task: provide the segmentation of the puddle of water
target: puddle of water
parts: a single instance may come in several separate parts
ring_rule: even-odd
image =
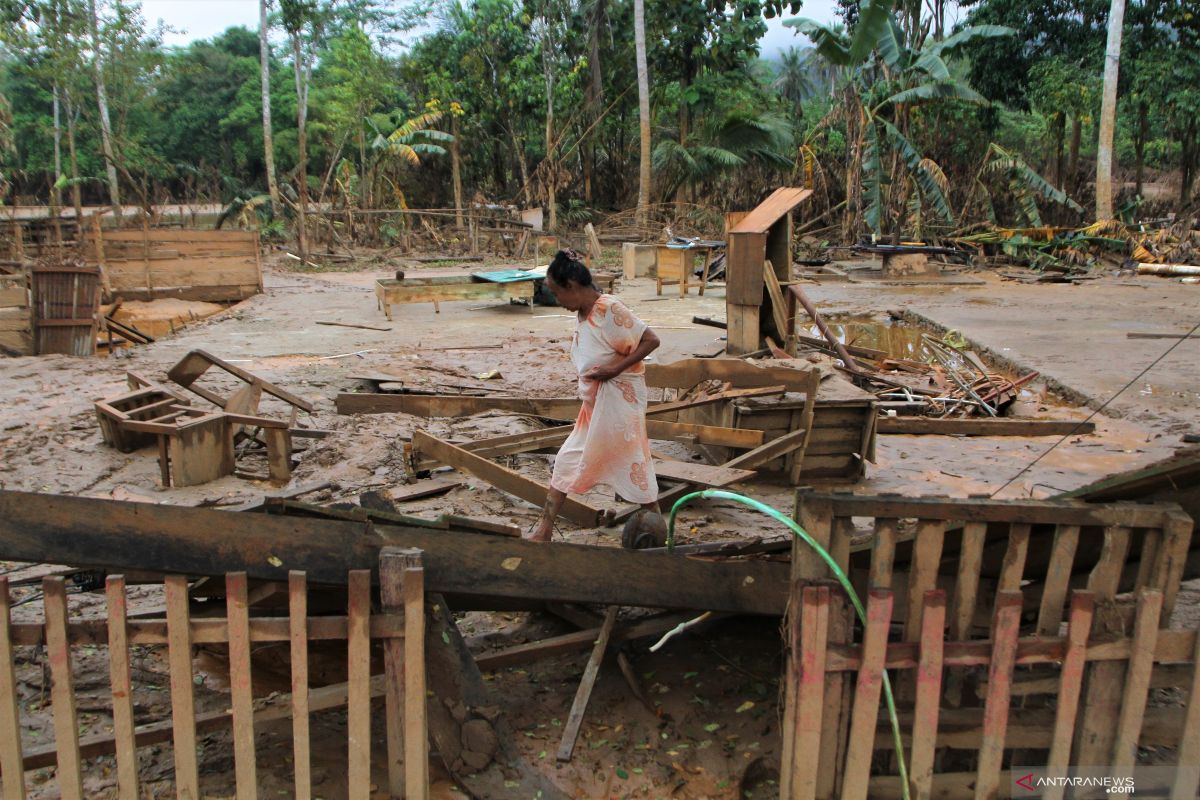
[[[932,358],[932,354],[922,342],[922,335],[927,332],[918,327],[895,321],[881,321],[868,317],[826,319],[829,328],[840,343],[886,352],[889,357],[924,362]],[[824,338],[814,323],[804,327],[804,335],[816,338]]]

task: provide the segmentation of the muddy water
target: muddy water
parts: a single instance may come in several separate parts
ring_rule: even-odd
[[[868,316],[828,318],[826,322],[830,330],[841,343],[886,352],[889,357],[924,362],[933,359],[932,352],[922,343],[922,335],[929,332],[919,327],[902,322]],[[819,338],[824,338],[815,324],[811,324],[802,329],[804,335]]]

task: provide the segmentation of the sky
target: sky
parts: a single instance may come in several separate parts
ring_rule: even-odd
[[[160,20],[175,32],[166,34],[165,43],[169,45],[184,45],[196,39],[208,39],[233,26],[241,25],[256,31],[258,24],[258,0],[142,0],[143,14],[151,25]],[[780,18],[768,20],[768,30],[762,41],[762,56],[772,58],[789,47],[808,43],[806,39],[795,35],[792,29],[783,26]],[[825,23],[834,21],[835,0],[806,0],[799,14]]]

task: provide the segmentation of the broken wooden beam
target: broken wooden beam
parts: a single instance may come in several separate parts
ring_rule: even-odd
[[[586,666],[570,711],[556,758],[560,762],[570,761],[592,691],[596,681],[620,607],[613,605],[606,610],[604,620],[595,639],[594,646]]]
[[[546,502],[549,487],[462,448],[446,442],[423,431],[416,431],[412,439],[414,452],[429,454],[443,463],[487,481],[498,489],[540,507]],[[568,495],[561,510],[561,515],[582,526],[593,527],[601,525],[612,516],[607,510],[597,508]]]
[[[1063,436],[1094,433],[1096,423],[1085,421],[1055,420],[1035,420],[1008,418],[971,419],[967,418],[883,417],[878,418],[876,430],[880,434],[922,435],[1003,436]]]
[[[245,571],[251,578],[286,582],[289,570],[306,570],[311,584],[344,585],[349,570],[373,568],[383,545],[418,548],[424,552],[427,591],[453,595],[458,608],[470,609],[475,601],[498,598],[773,614],[782,614],[787,594],[788,570],[786,563],[706,562],[665,554],[650,554],[609,547],[560,543],[549,545],[506,537],[392,525],[373,520],[359,522],[289,516],[233,514],[216,510],[0,490],[0,559],[75,566],[216,577],[232,571]]]

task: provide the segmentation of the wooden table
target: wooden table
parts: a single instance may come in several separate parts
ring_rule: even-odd
[[[703,296],[713,258],[713,251],[721,248],[715,245],[696,245],[686,248],[671,247],[664,245],[657,245],[656,252],[657,294],[661,296],[663,285],[679,284],[680,290],[680,297],[686,296],[688,292],[689,279],[695,255],[704,255],[703,271],[699,287],[699,295]]]
[[[436,312],[440,313],[440,302],[462,300],[505,299],[518,299],[532,307],[536,281],[532,280],[517,281],[504,283],[472,280],[468,275],[420,278],[382,279],[376,281],[376,293],[379,307],[383,310],[388,320],[392,320],[391,305],[409,303],[433,303]]]

